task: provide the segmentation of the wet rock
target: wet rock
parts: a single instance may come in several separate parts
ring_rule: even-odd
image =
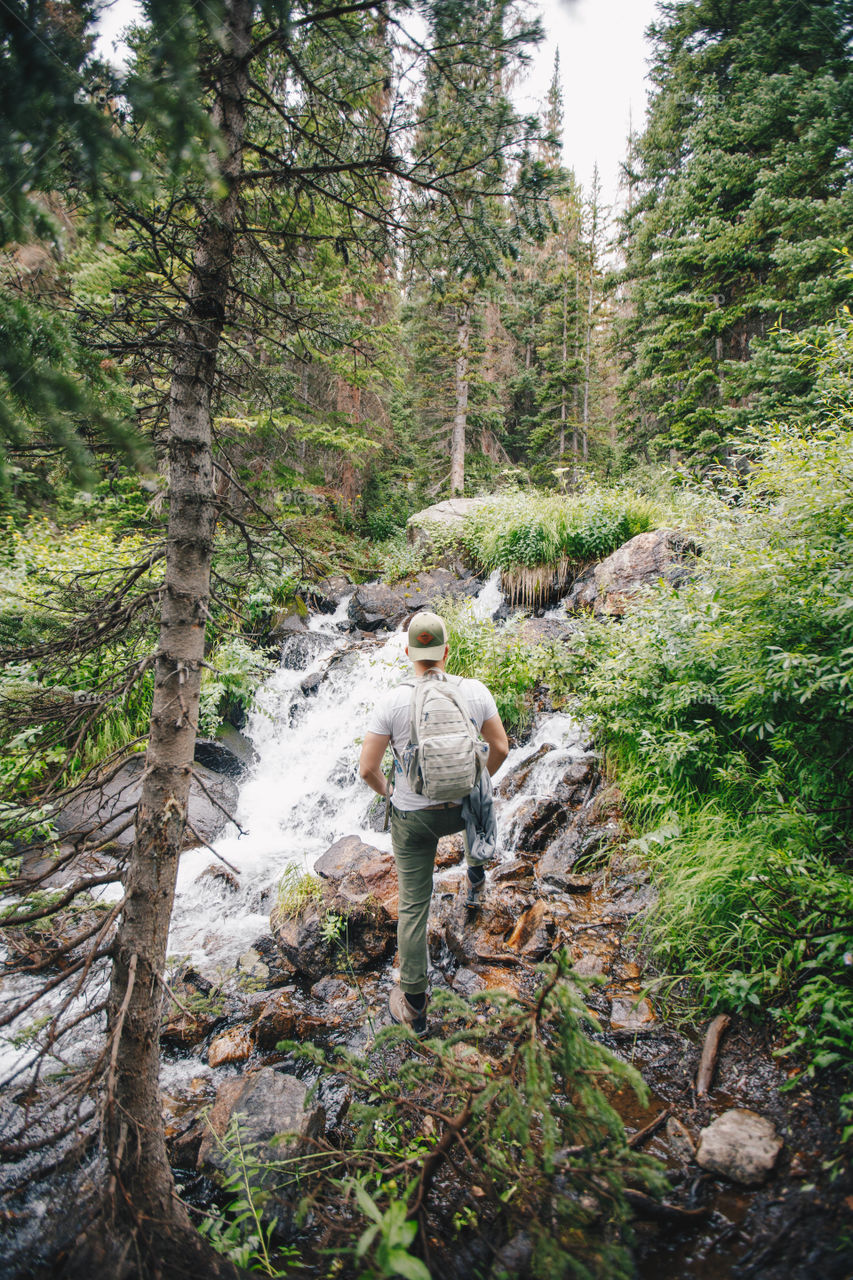
[[[77,837],[91,833],[97,828],[100,839],[113,839],[123,848],[134,841],[133,819],[140,796],[145,765],[143,755],[134,755],[110,776],[100,781],[95,780],[79,790],[57,813],[56,825],[60,834]],[[196,763],[190,792],[187,827],[183,847],[190,848],[202,842],[212,843],[227,823],[237,801],[237,787],[233,780]]]
[[[350,915],[354,907],[373,904],[381,906],[391,921],[396,921],[398,886],[394,857],[362,842],[358,837],[350,836],[337,841],[315,862],[315,872],[329,883],[332,892],[325,895],[327,909]]]
[[[460,877],[458,886],[453,886],[453,891],[439,893],[434,900],[429,925],[429,939],[431,954],[438,955],[442,946],[446,946],[460,966],[479,970],[482,958],[494,959],[505,956],[514,961],[514,953],[507,950],[506,940],[516,925],[519,915],[518,902],[511,899],[506,890],[500,890],[487,883],[480,912],[473,913],[465,908],[466,887],[465,877]]]
[[[457,574],[445,569],[435,569],[430,572],[418,574],[393,587],[380,582],[369,583],[357,588],[350,603],[348,612],[351,622],[362,631],[371,632],[381,629],[393,630],[409,615],[419,610],[432,608],[442,598],[456,599],[475,596],[483,583],[474,577],[460,578]]]
[[[564,889],[575,879],[571,870],[580,855],[579,843],[580,839],[577,829],[569,826],[561,832],[556,840],[552,841],[536,865],[536,877],[540,885]]]
[[[357,868],[360,861],[370,858],[380,851],[364,843],[357,836],[347,836],[337,841],[326,850],[314,863],[314,870],[317,875],[336,884],[343,880],[348,873]]]
[[[228,893],[239,892],[240,886],[238,878],[221,863],[213,863],[203,870],[196,878],[195,884],[203,884],[207,883],[214,884]]]
[[[630,997],[617,997],[613,999],[610,1018],[611,1029],[620,1031],[635,1032],[647,1029],[656,1019],[652,1004],[648,998],[644,998],[637,1002]]]
[[[753,1186],[763,1184],[771,1172],[784,1144],[770,1120],[749,1109],[729,1109],[701,1131],[696,1160],[701,1167],[724,1176],[742,1185]]]
[[[239,730],[229,723],[223,723],[216,731],[216,741],[222,745],[247,769],[255,763],[257,756],[254,746],[250,739]]]
[[[310,663],[328,653],[334,648],[335,642],[333,638],[322,633],[304,630],[286,635],[282,643],[280,661],[285,669],[296,671],[304,670]]]
[[[676,1116],[670,1116],[666,1122],[665,1131],[667,1144],[676,1157],[686,1163],[693,1160],[695,1153],[695,1147],[691,1136],[685,1125]]]
[[[514,816],[516,849],[530,853],[544,851],[560,830],[571,823],[571,815],[563,802],[552,796],[540,796],[522,800]]]
[[[604,560],[585,571],[576,581],[566,598],[566,607],[568,611],[590,610],[597,616],[623,616],[631,602],[644,587],[652,586],[661,580],[677,587],[689,578],[700,549],[694,538],[682,530],[661,529],[637,535]]]
[[[526,782],[534,766],[546,755],[555,750],[553,744],[544,743],[533,754],[525,759],[510,773],[503,778],[496,789],[497,794],[503,798],[509,799],[516,795]]]
[[[236,780],[240,779],[246,772],[247,764],[244,754],[239,754],[227,739],[218,737],[216,739],[200,738],[195,741],[194,761],[212,771]],[[242,735],[232,727],[228,726],[235,736],[242,739]],[[243,739],[247,744],[249,740]]]
[[[242,1027],[234,1027],[226,1030],[216,1037],[211,1043],[208,1050],[208,1064],[213,1068],[231,1063],[245,1061],[250,1056],[252,1049],[252,1042],[247,1030]]]
[[[209,1129],[202,1138],[197,1165],[201,1171],[219,1173],[227,1169],[227,1160],[217,1141],[224,1139],[233,1116],[238,1124],[242,1145],[256,1144],[256,1155],[263,1162],[279,1161],[298,1152],[309,1141],[323,1132],[325,1117],[322,1107],[307,1103],[308,1086],[294,1077],[280,1072],[271,1067],[264,1068],[224,1081],[217,1091],[216,1100],[208,1115]],[[279,1135],[291,1135],[286,1141],[273,1142]]]
[[[628,919],[646,910],[656,901],[657,892],[650,882],[650,877],[647,871],[643,870],[619,877],[611,884],[611,901],[609,913],[614,920],[623,920]]]
[[[251,1037],[258,1048],[267,1051],[275,1049],[280,1041],[295,1040],[303,1042],[328,1033],[332,1020],[320,1018],[306,1013],[295,1004],[290,991],[281,991],[262,1003],[256,1010],[257,1016],[251,1028]]]
[[[306,632],[307,628],[305,620],[306,608],[299,602],[294,602],[276,611],[268,633],[269,642],[276,644],[281,644],[292,635]]]
[[[394,908],[394,914],[365,887],[363,891],[354,887],[358,876],[352,874],[326,892],[322,903],[309,903],[295,916],[284,917],[276,907],[270,919],[271,929],[279,950],[299,974],[315,980],[339,969],[344,951],[356,972],[371,969],[387,957],[396,942],[396,893],[387,905]],[[335,936],[330,935],[327,923],[330,911],[339,919],[339,930]]]
[[[527,882],[532,883],[533,868],[530,862],[522,859],[514,859],[497,866],[490,874],[491,879],[494,884]]]
[[[305,591],[305,601],[308,606],[322,613],[330,614],[335,612],[342,599],[353,590],[353,584],[343,575],[332,575],[317,582]]]
[[[594,826],[581,840],[576,861],[582,861],[586,865],[603,861],[610,848],[621,838],[621,827],[615,823],[610,823],[603,826]]]
[[[507,947],[519,952],[531,960],[540,960],[551,951],[551,937],[553,930],[553,922],[550,917],[546,903],[542,900],[538,900],[521,916],[506,942]]]
[[[348,1001],[356,998],[357,992],[341,979],[330,976],[320,980],[311,987],[310,994],[313,999],[320,1001],[337,1001],[341,1000]]]
[[[237,970],[254,984],[264,988],[283,986],[290,982],[296,971],[293,965],[284,958],[271,935],[261,935],[248,950],[239,957],[237,964]]]
[[[327,672],[312,671],[300,683],[300,689],[305,696],[315,696],[321,685],[326,678]]]
[[[194,969],[188,968],[171,983],[172,994],[166,993],[163,1019],[160,1036],[161,1044],[167,1047],[186,1049],[196,1045],[206,1038],[223,1016],[224,1000],[220,991]]]

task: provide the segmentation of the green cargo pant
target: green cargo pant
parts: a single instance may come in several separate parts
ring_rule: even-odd
[[[398,945],[400,961],[400,986],[406,994],[417,994],[426,991],[428,966],[427,939],[427,925],[433,886],[434,861],[438,842],[441,837],[464,830],[460,806],[435,810],[399,811],[391,804],[391,825],[392,845],[398,876]]]

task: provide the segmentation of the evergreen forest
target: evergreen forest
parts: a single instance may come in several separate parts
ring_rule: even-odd
[[[559,51],[534,109],[521,91],[546,32],[536,4],[508,0],[146,0],[128,17],[127,62],[112,65],[97,52],[97,0],[0,0],[0,652],[0,1186],[4,1273],[17,1277],[516,1277],[849,1276],[853,1075],[853,0],[660,0],[649,32],[648,113],[625,137],[618,196],[579,178],[570,152]],[[203,854],[202,915],[241,883],[240,842],[220,832],[246,805],[271,730],[311,751],[307,712],[269,700],[284,689],[307,706],[347,664],[369,658],[423,602],[449,623],[449,672],[486,682],[510,737],[512,774],[496,788],[515,842],[489,884],[516,897],[502,934],[455,944],[449,903],[439,904],[440,1034],[421,1043],[385,1016],[394,930],[373,947],[387,899],[363,867],[358,885],[279,856],[272,899],[232,907],[235,936],[254,911],[279,954],[215,972],[173,941],[188,858]],[[701,1152],[722,1108],[708,1082],[718,1070],[728,1105],[776,1129],[775,1173],[733,1178],[736,1212],[713,1180],[730,1175]],[[527,772],[560,747],[545,722],[587,735],[569,763],[524,806]],[[236,1089],[261,1079],[273,1090],[276,1139],[242,1127]],[[728,1252],[716,1272],[690,1254],[691,1233]],[[256,754],[239,786],[217,781],[243,749]],[[354,763],[329,774],[342,797],[357,783]],[[486,614],[465,599],[490,585],[501,594]]]

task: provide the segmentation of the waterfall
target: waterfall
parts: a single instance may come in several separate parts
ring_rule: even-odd
[[[374,847],[390,852],[390,835],[372,828],[369,811],[379,801],[358,777],[358,759],[368,717],[375,702],[411,669],[405,654],[406,633],[401,629],[385,639],[353,641],[339,627],[348,612],[345,598],[334,613],[311,617],[307,632],[296,633],[285,644],[285,661],[260,688],[245,731],[257,756],[240,789],[234,823],[228,825],[211,849],[203,846],[185,851],[181,857],[169,941],[170,958],[187,961],[212,981],[226,982],[237,961],[261,935],[267,934],[278,881],[290,864],[310,873],[318,857],[339,838],[355,834]],[[527,744],[514,748],[495,779],[496,783],[549,743],[553,750],[542,756],[511,799],[497,801],[504,858],[514,856],[515,812],[532,796],[547,794],[562,769],[585,751],[582,728],[565,714],[542,716]],[[0,1078],[25,1079],[35,1050],[15,1042],[16,1025],[0,1036]],[[469,606],[475,618],[487,619],[501,606],[500,575],[495,572]],[[70,1066],[98,1047],[101,1032],[95,1022],[65,1048],[62,1061]],[[5,995],[11,999],[31,991],[33,979],[22,975],[6,983]],[[204,874],[210,866],[223,867],[223,860],[236,876],[232,883]],[[309,671],[324,676],[310,695],[301,688]],[[117,884],[98,891],[103,900],[116,899],[122,892]],[[94,982],[105,990],[107,968],[100,966]],[[37,1012],[47,1013],[54,1000],[48,996]],[[25,1013],[18,1021],[23,1027],[33,1016]],[[83,995],[72,1007],[83,1009]],[[196,1058],[185,1069],[199,1069]]]

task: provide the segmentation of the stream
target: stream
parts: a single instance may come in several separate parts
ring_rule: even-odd
[[[181,858],[169,943],[171,975],[189,970],[225,994],[222,1009],[196,1041],[165,1043],[161,1074],[167,1130],[176,1165],[195,1169],[199,1108],[212,1102],[224,1081],[242,1078],[248,1068],[279,1063],[273,1033],[265,1044],[256,1034],[258,1001],[281,995],[301,1020],[299,1033],[323,1044],[364,1048],[368,1022],[387,1022],[387,994],[395,975],[392,956],[360,974],[362,1006],[338,978],[293,977],[240,987],[234,984],[270,938],[270,917],[285,868],[312,873],[316,860],[338,842],[352,837],[380,854],[390,854],[390,835],[382,832],[377,800],[357,776],[361,739],[370,710],[381,694],[409,672],[404,631],[352,641],[345,597],[333,613],[313,615],[306,629],[284,640],[281,664],[262,686],[244,731],[255,756],[241,784],[233,821],[209,847],[190,848]],[[490,985],[519,990],[533,980],[534,964],[560,945],[568,947],[579,972],[600,979],[587,998],[604,1043],[641,1070],[652,1091],[648,1108],[622,1095],[614,1100],[629,1131],[640,1129],[668,1106],[689,1122],[692,1135],[725,1107],[773,1108],[780,1125],[786,1112],[778,1092],[781,1077],[767,1050],[745,1026],[730,1038],[715,1099],[698,1104],[691,1091],[700,1046],[666,1021],[642,991],[643,963],[630,927],[655,900],[647,871],[625,850],[624,827],[613,788],[604,786],[584,727],[565,713],[539,713],[525,742],[515,746],[494,780],[501,842],[500,863],[490,871],[491,892],[477,936],[458,927],[461,845],[439,860],[430,931],[433,986],[444,983],[463,995]],[[667,1166],[674,1193],[686,1204],[714,1202],[709,1224],[682,1229],[638,1224],[637,1275],[656,1280],[725,1280],[753,1234],[778,1230],[779,1187],[750,1191],[730,1185],[709,1187],[708,1176],[677,1154],[661,1129],[645,1147]],[[496,573],[469,604],[476,617],[491,618],[503,603]],[[3,1068],[25,1081],[30,1050],[6,1037],[0,1057]],[[216,1063],[209,1052],[224,1023],[245,1041],[245,1049]],[[478,965],[481,950],[505,952],[515,936],[522,966]],[[63,1061],[70,1066],[92,1051],[100,1032],[96,1029],[69,1048]],[[25,979],[17,979],[13,995],[25,990]]]

